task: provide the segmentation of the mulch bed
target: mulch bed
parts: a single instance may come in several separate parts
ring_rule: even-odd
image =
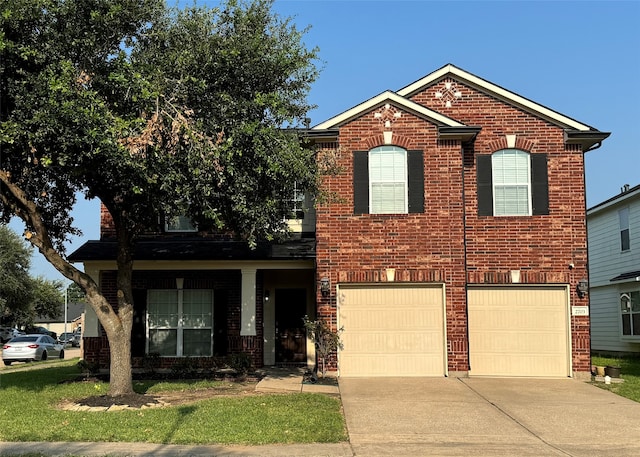
[[[74,405],[99,408],[109,408],[115,406],[126,406],[130,408],[137,408],[159,406],[172,406],[186,404],[218,396],[241,395],[248,395],[255,394],[255,387],[262,377],[259,373],[242,374],[228,373],[219,373],[213,376],[211,373],[196,375],[186,379],[171,373],[134,373],[133,381],[149,380],[154,381],[172,381],[199,380],[206,379],[220,381],[225,381],[225,385],[216,387],[192,390],[170,391],[154,394],[141,394],[137,393],[119,396],[102,395],[89,397],[75,401]],[[93,375],[81,375],[63,382],[109,382],[109,374],[95,374]]]

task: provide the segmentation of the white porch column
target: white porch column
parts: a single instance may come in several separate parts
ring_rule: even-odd
[[[240,336],[256,336],[256,277],[257,269],[243,268],[241,271],[242,278],[241,291],[241,323]]]

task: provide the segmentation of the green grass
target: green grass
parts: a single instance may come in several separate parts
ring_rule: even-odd
[[[65,361],[36,370],[0,372],[0,441],[110,441],[185,444],[237,444],[254,445],[280,443],[338,442],[347,439],[339,399],[321,394],[283,394],[221,397],[204,400],[188,405],[142,410],[103,412],[80,412],[60,410],[55,406],[65,400],[74,400],[107,393],[108,383],[85,382],[59,383],[77,376],[79,372],[74,361]],[[145,382],[136,384],[136,391],[152,394],[164,390],[178,390],[212,387],[216,383],[204,381],[196,383]]]
[[[613,383],[609,385],[599,382],[595,383],[597,386],[610,391],[618,395],[628,398],[640,403],[640,357],[628,357],[620,358],[610,357],[592,356],[592,364],[598,366],[621,366],[621,377],[625,381],[622,383]]]

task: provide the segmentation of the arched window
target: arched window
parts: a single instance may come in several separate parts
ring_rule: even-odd
[[[516,149],[506,149],[492,153],[492,177],[494,208],[494,216],[509,216],[532,215],[531,185],[531,171],[530,154],[524,151]]]
[[[369,151],[369,166],[370,206],[372,214],[392,214],[407,213],[407,150],[394,146],[380,146]]]

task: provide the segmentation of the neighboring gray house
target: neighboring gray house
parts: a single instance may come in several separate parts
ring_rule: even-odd
[[[633,352],[640,353],[640,185],[631,188],[626,184],[619,194],[587,210],[591,331],[591,347],[593,351],[610,352]]]
[[[82,302],[83,303],[68,303],[66,331],[71,332],[75,331],[81,324],[86,304]],[[49,318],[38,316],[34,321],[34,325],[44,327],[51,331],[52,331],[59,335],[65,331],[64,316],[63,309],[56,318]]]

